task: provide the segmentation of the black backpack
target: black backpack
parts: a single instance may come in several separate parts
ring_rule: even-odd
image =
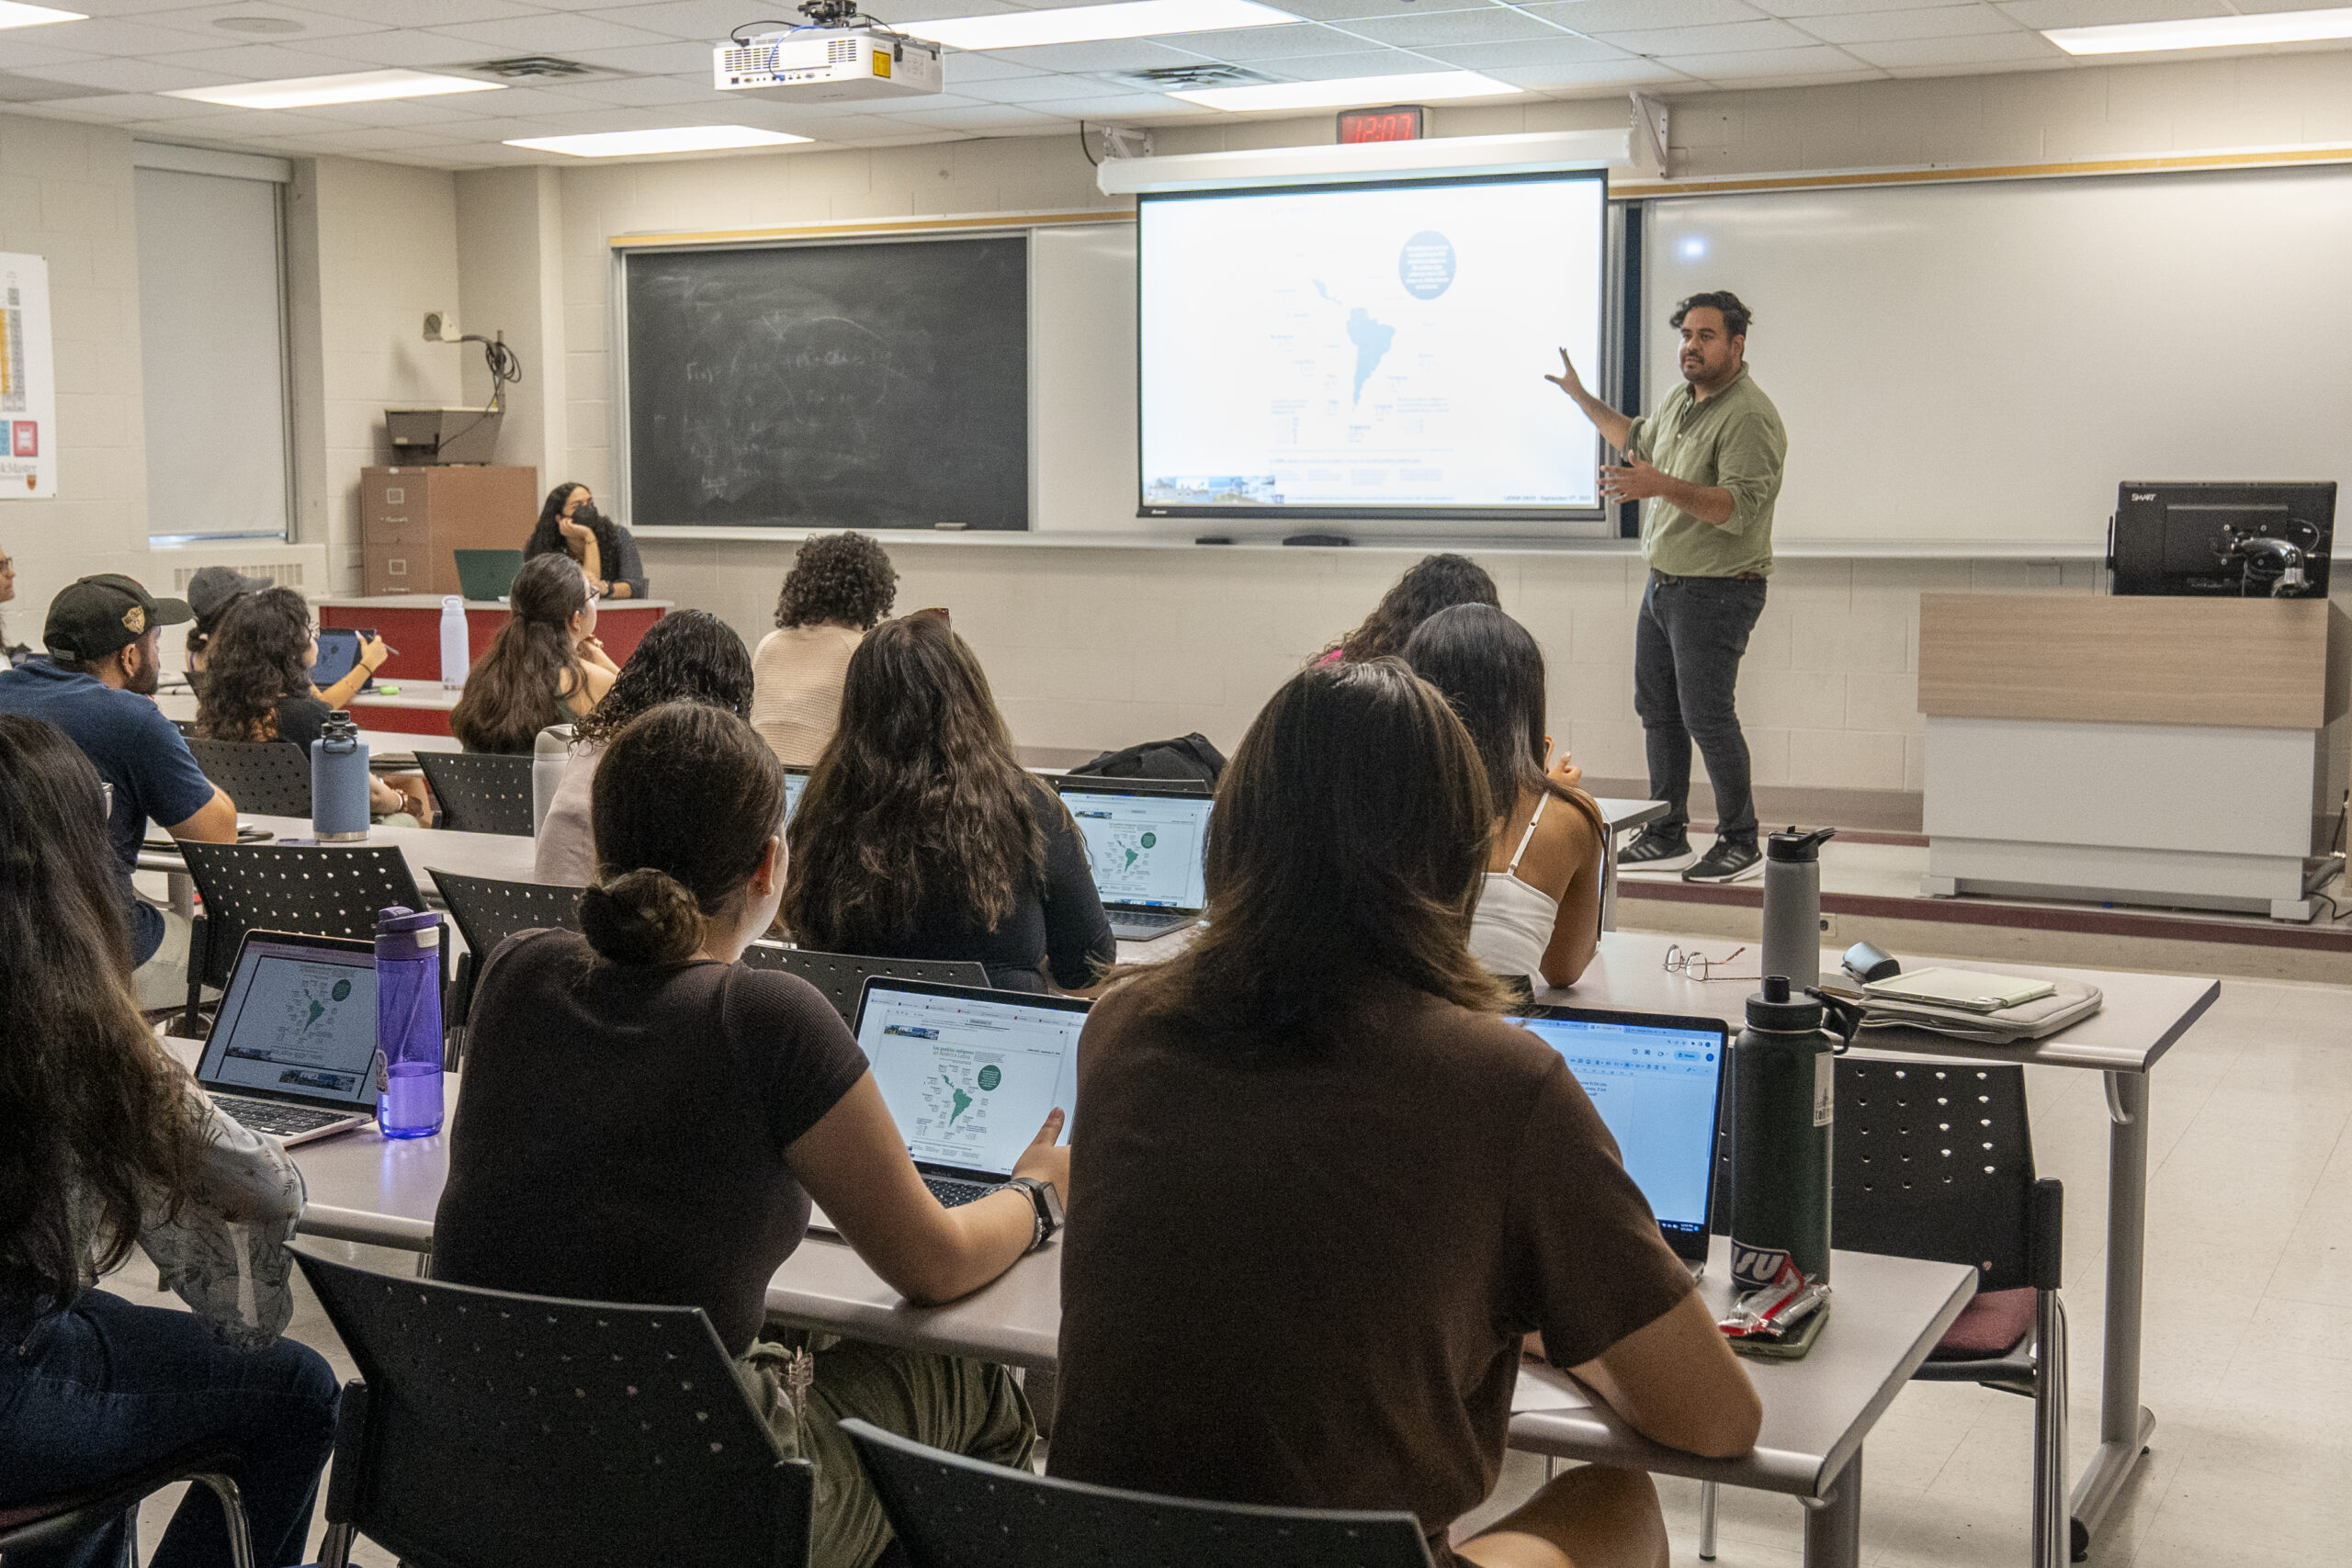
[[[1119,750],[1102,752],[1087,763],[1069,770],[1070,775],[1125,779],[1203,781],[1214,787],[1220,777],[1227,761],[1205,737],[1196,732],[1179,738],[1143,743]]]

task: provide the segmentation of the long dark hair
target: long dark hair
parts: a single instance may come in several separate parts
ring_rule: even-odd
[[[1335,645],[1344,661],[1357,661],[1400,653],[1413,631],[1424,621],[1441,610],[1461,604],[1499,604],[1498,590],[1488,573],[1468,558],[1452,553],[1430,554],[1411,568],[1385,594],[1366,619]]]
[[[1548,778],[1544,771],[1545,670],[1542,651],[1526,629],[1498,608],[1484,604],[1462,604],[1442,611],[1424,621],[1408,640],[1404,654],[1407,663],[1447,699],[1478,750],[1498,817],[1510,815],[1523,793],[1536,789],[1569,801],[1575,794]]]
[[[1271,1058],[1331,1049],[1374,1003],[1367,990],[1386,980],[1472,1010],[1498,1009],[1507,996],[1464,948],[1494,829],[1491,795],[1471,739],[1442,696],[1396,659],[1314,666],[1286,682],[1254,721],[1219,783],[1206,848],[1208,929],[1175,960],[1129,974],[1146,1015],[1166,1020],[1204,1053]]]
[[[573,491],[587,488],[576,481],[565,481],[548,492],[525,549],[526,559],[550,553],[569,554],[570,547],[560,527],[563,504]],[[617,570],[620,546],[616,525],[591,503],[581,508],[572,520],[589,527],[598,541],[602,565],[607,581],[613,578]]]
[[[690,609],[672,612],[657,620],[628,659],[610,690],[593,711],[574,725],[578,739],[608,741],[638,716],[667,702],[686,701],[702,703],[743,716],[751,701],[754,682],[750,656],[739,634],[707,610]]]
[[[575,694],[583,689],[584,677],[569,624],[588,604],[585,574],[568,554],[555,553],[528,559],[512,584],[509,596],[510,615],[485,654],[469,671],[462,694],[449,714],[450,730],[469,750],[526,754],[533,750],[537,732],[568,717],[562,698],[567,686]]]
[[[853,531],[805,540],[780,590],[775,620],[779,628],[835,622],[868,630],[890,612],[895,597],[898,576],[886,550],[874,539]]]
[[[134,1000],[128,935],[107,838],[99,777],[80,750],[45,721],[0,714],[0,1321],[24,1321],[66,1305],[87,1279],[122,1263],[146,1211],[174,1212],[195,1183],[203,1144],[180,1074],[157,1045]],[[96,1228],[76,1233],[74,1207],[77,1190]]]
[[[742,719],[718,707],[693,701],[658,705],[628,724],[610,742],[592,785],[592,823],[600,863],[598,878],[579,901],[582,932],[601,958],[630,965],[674,965],[691,958],[702,942],[705,918],[721,916],[745,886],[783,820],[786,777],[774,752]]]
[[[238,595],[222,613],[209,648],[199,690],[197,734],[209,739],[242,741],[268,740],[277,735],[277,708],[284,699],[311,695],[309,646],[313,636],[309,607],[300,593],[283,586]]]
[[[792,855],[783,905],[785,921],[803,944],[854,953],[861,942],[905,936],[928,909],[956,906],[990,930],[1012,909],[1017,893],[1042,886],[1045,847],[1038,813],[1061,807],[1021,767],[982,670],[967,645],[936,615],[918,614],[883,623],[866,635],[847,662],[838,728],[813,770],[789,829]]]

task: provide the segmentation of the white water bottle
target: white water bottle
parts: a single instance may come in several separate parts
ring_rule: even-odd
[[[455,594],[443,597],[439,635],[440,644],[441,682],[445,687],[462,687],[470,663],[468,622],[462,599]]]

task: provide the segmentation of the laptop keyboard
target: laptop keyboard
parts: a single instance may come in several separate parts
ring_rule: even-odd
[[[968,1203],[999,1190],[997,1186],[929,1176],[924,1176],[925,1184],[944,1207],[951,1208]]]
[[[1129,930],[1159,932],[1192,921],[1197,917],[1187,913],[1170,911],[1142,911],[1122,910],[1114,917],[1113,922],[1114,926]]]
[[[356,1111],[334,1111],[230,1096],[213,1096],[217,1107],[246,1128],[281,1137],[296,1135],[344,1122],[359,1113]]]

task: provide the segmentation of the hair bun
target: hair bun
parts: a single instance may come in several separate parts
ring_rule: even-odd
[[[579,906],[582,932],[595,953],[613,963],[634,965],[674,965],[687,961],[702,944],[703,915],[691,890],[667,873],[642,866],[591,886],[583,893]]]

